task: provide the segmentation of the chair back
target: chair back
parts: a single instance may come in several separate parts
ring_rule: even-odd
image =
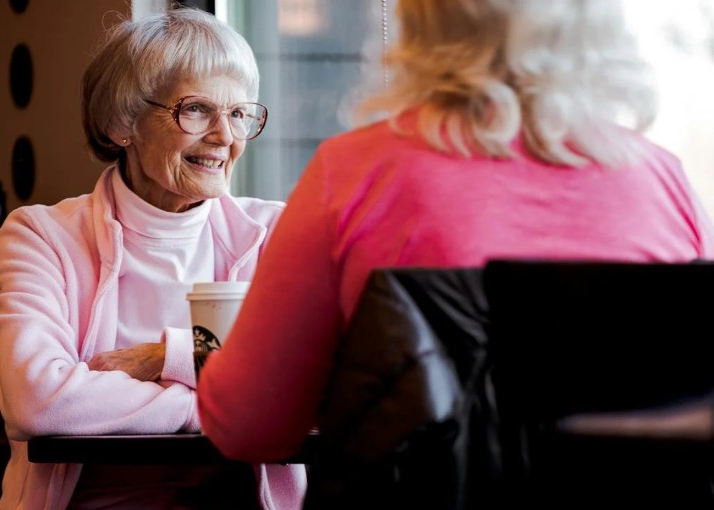
[[[714,504],[711,487],[711,426],[714,349],[712,338],[710,305],[704,295],[714,280],[714,264],[700,263],[667,264],[577,261],[494,261],[485,268],[484,292],[488,296],[494,384],[498,402],[505,485],[509,487],[508,496],[518,503],[536,500],[549,507],[565,508],[580,505],[658,504],[686,508],[706,508]],[[620,421],[611,423],[611,431],[569,433],[559,425],[582,416],[621,417]],[[703,409],[704,421],[692,424],[692,431],[661,429],[692,408]],[[626,433],[622,429],[644,412],[662,431],[653,437],[644,428]]]
[[[581,261],[494,261],[481,268],[386,268],[373,271],[349,329],[341,341],[321,417],[322,445],[311,464],[305,508],[422,508],[452,510],[500,508],[544,504],[554,509],[606,504],[684,504],[689,508],[703,508],[714,504],[711,487],[711,434],[682,439],[675,430],[666,439],[577,432],[560,424],[589,413],[614,413],[654,409],[672,414],[693,401],[706,415],[714,382],[714,342],[709,341],[707,302],[699,297],[714,284],[714,264],[639,264]]]

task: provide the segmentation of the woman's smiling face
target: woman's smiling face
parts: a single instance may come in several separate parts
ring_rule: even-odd
[[[225,114],[203,134],[188,134],[181,130],[168,110],[150,105],[138,120],[134,131],[127,139],[126,151],[127,155],[125,178],[129,187],[145,201],[163,210],[174,212],[184,211],[210,198],[215,198],[227,193],[234,164],[244,151],[246,142],[233,137]],[[225,107],[247,100],[245,90],[235,78],[225,75],[217,75],[205,80],[180,82],[160,96],[148,99],[167,106],[173,106],[180,98],[188,96],[200,96],[208,98]]]

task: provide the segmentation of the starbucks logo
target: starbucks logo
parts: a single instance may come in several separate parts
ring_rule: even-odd
[[[194,352],[199,353],[207,353],[211,351],[220,349],[221,345],[219,341],[211,331],[201,326],[193,326]]]

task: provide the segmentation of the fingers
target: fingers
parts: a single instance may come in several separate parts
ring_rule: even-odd
[[[102,371],[106,371],[119,370],[125,372],[133,378],[143,381],[159,381],[164,364],[165,351],[161,345],[157,344],[142,344],[135,347],[97,354],[88,363],[89,370]]]

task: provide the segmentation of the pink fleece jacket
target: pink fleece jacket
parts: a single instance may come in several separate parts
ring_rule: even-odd
[[[254,461],[275,460],[295,452],[314,423],[339,337],[352,315],[369,272],[376,267],[419,266],[444,267],[483,265],[488,259],[502,257],[684,261],[699,257],[714,258],[714,230],[693,192],[676,158],[633,133],[622,132],[643,146],[643,161],[636,166],[609,169],[596,164],[581,168],[554,167],[532,159],[514,142],[514,160],[453,157],[433,150],[416,136],[398,136],[383,122],[330,139],[319,148],[291,196],[259,266],[238,320],[220,351],[204,366],[198,389],[203,431],[231,458]],[[406,121],[406,131],[415,128]]]
[[[57,434],[97,434],[168,433],[199,430],[192,359],[191,330],[168,329],[163,333],[167,348],[166,364],[160,383],[138,381],[119,371],[102,372],[90,371],[86,363],[96,353],[113,349],[116,338],[118,275],[122,253],[122,228],[115,215],[110,168],[105,171],[91,194],[65,200],[51,207],[38,205],[19,208],[11,213],[0,230],[0,407],[11,444],[12,456],[3,480],[0,509],[21,508],[65,509],[80,475],[81,464],[30,464],[27,459],[27,440],[35,436]],[[251,280],[265,242],[283,208],[283,203],[226,196],[213,200],[209,220],[214,238],[216,280]],[[266,509],[300,509],[305,487],[304,466],[257,465],[261,502]]]

